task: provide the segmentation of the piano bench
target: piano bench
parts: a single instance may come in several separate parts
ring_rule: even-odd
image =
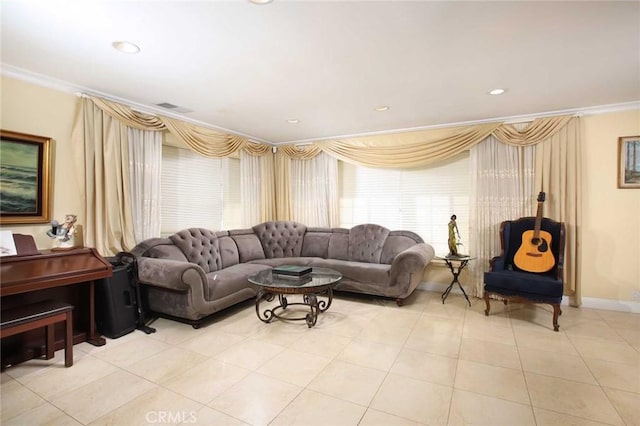
[[[59,322],[65,322],[65,367],[69,367],[73,365],[73,323],[72,311],[74,307],[70,304],[53,300],[47,300],[40,302],[34,303],[13,308],[2,310],[0,322],[0,338],[7,337],[44,327],[46,330],[46,359],[51,359],[54,355],[55,338],[54,337],[54,325]]]

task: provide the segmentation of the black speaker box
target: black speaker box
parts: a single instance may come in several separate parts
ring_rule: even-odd
[[[113,268],[113,274],[111,278],[103,279],[96,281],[96,293],[95,297],[96,311],[96,327],[101,334],[107,337],[115,339],[127,334],[136,329],[138,321],[138,315],[135,289],[134,288],[134,273],[132,263],[123,263],[117,258],[108,258]]]

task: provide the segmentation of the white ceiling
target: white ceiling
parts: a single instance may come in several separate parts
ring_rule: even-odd
[[[190,110],[181,117],[272,143],[290,142],[552,112],[640,101],[640,2],[503,2],[371,1],[367,2],[291,1],[276,0],[268,5],[255,5],[245,0],[225,1],[45,1],[1,0],[1,54],[3,75],[43,80],[166,113],[154,104],[168,102]],[[138,55],[120,53],[110,45],[117,40],[128,40],[142,47]],[[488,90],[499,87],[508,90],[503,96],[489,96]],[[391,107],[386,113],[373,110],[383,104]],[[299,124],[287,124],[288,118],[301,120]]]

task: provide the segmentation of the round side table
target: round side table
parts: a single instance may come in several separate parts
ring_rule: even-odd
[[[447,288],[443,293],[441,297],[443,305],[454,285],[457,284],[464,296],[470,307],[471,303],[466,293],[459,280],[459,276],[462,271],[467,265],[470,261],[476,258],[469,256],[438,256],[434,259],[443,260],[446,264],[453,275],[453,279],[450,284]]]

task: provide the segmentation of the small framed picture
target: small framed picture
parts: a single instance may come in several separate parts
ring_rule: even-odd
[[[640,136],[632,136],[628,137],[620,137],[618,145],[618,188],[640,188]]]
[[[50,221],[50,187],[51,139],[47,137],[37,136],[10,131],[0,130],[0,224],[22,224],[45,223]]]

